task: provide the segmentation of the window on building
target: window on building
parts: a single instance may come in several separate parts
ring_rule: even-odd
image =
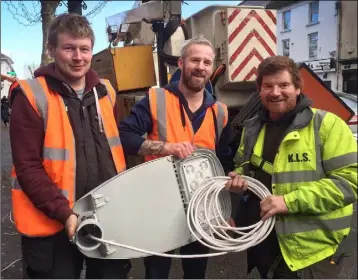
[[[283,17],[283,28],[284,32],[286,30],[290,30],[291,13],[291,12],[289,9],[288,11],[286,11],[282,13]]]
[[[329,88],[331,88],[331,81],[329,80],[325,80],[327,81],[323,81],[323,85],[324,84]]]
[[[290,43],[290,39],[284,39],[286,40],[282,40],[282,44],[283,54],[285,56],[289,56]]]
[[[319,1],[315,1],[310,3],[309,4],[309,24],[311,24],[318,23],[319,11]]]
[[[315,33],[308,34],[309,48],[309,58],[315,58],[317,57],[318,41],[318,32],[313,32]]]

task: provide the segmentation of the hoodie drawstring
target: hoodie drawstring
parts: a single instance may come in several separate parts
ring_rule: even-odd
[[[96,107],[98,119],[99,129],[100,132],[103,133],[103,122],[101,114],[101,110],[99,104],[98,94],[95,86],[93,89],[93,90],[95,98]]]

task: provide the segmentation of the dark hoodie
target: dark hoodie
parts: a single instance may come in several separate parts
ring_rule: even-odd
[[[56,74],[54,63],[42,68],[35,71],[35,77],[44,76],[49,88],[61,95],[68,108],[68,114],[75,140],[76,160],[76,200],[116,174],[115,168],[108,143],[104,134],[99,132],[97,113],[94,95],[92,89],[96,87],[99,100],[108,94],[105,87],[101,84],[97,73],[90,69],[86,76],[86,83],[83,100],[77,98],[76,92]],[[22,92],[21,88],[17,87],[11,94],[12,121],[10,129],[11,144],[13,160],[18,179],[23,190],[35,206],[51,218],[58,220],[64,224],[68,217],[73,213],[69,206],[68,201],[59,191],[55,183],[49,178],[42,165],[42,154],[44,137],[45,133],[43,123]]]
[[[119,129],[121,133],[121,141],[126,155],[137,155],[142,143],[146,140],[141,136],[147,133],[149,134],[152,132],[153,124],[151,115],[148,95],[147,95],[133,107],[129,116],[120,123]],[[211,94],[205,90],[204,93],[204,98],[202,106],[195,112],[190,111],[187,101],[184,96],[180,91],[178,85],[178,81],[165,86],[166,89],[175,95],[179,97],[179,101],[182,105],[181,107],[187,114],[191,122],[195,134],[197,132],[201,125],[207,110],[214,105],[215,100]],[[226,173],[233,170],[234,166],[232,160],[232,152],[229,145],[230,139],[230,126],[226,125],[216,146],[216,153]],[[181,123],[177,125],[185,126],[184,112],[181,110]]]
[[[284,137],[287,133],[287,130],[292,123],[296,115],[301,112],[312,104],[312,101],[306,97],[301,93],[297,98],[297,104],[295,108],[291,111],[286,114],[279,119],[274,121],[270,119],[268,111],[263,107],[261,107],[258,113],[261,122],[266,124],[266,129],[264,142],[263,153],[262,157],[267,161],[273,163],[274,158],[277,152],[279,146]],[[259,180],[272,191],[271,180],[271,176],[265,172],[258,168],[255,168],[255,178]]]
[[[262,157],[267,161],[272,163],[280,145],[284,137],[289,131],[295,116],[310,106],[313,102],[302,94],[297,97],[297,104],[294,109],[283,116],[279,119],[274,121],[270,119],[268,111],[262,106],[259,110],[258,115],[261,123],[266,124],[266,128],[263,151]],[[266,274],[274,261],[280,254],[280,250],[275,231],[274,229],[267,238],[263,242],[256,246],[248,249],[247,253],[248,259],[248,272],[250,272],[256,265],[261,273]],[[260,199],[254,195],[249,195],[248,199],[245,203],[241,201],[236,219],[237,224],[241,226],[246,225],[252,225],[260,220]],[[262,182],[271,192],[272,190],[271,175],[252,165],[251,168],[254,172],[254,178]],[[244,211],[245,215],[239,215]]]

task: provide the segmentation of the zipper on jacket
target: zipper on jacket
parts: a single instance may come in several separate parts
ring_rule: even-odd
[[[84,100],[86,93],[87,95],[90,91],[90,90],[84,93],[82,99],[78,98],[77,94],[70,86],[65,83],[62,83],[67,87],[68,91],[74,93],[74,96],[69,96],[69,98],[73,98],[79,100],[80,104],[80,119],[82,134],[82,139],[80,139],[81,150],[83,148],[83,152],[86,163],[87,163],[87,158],[85,139],[86,139],[85,128],[84,122],[86,118],[86,114],[85,111],[86,109],[83,103],[83,98]],[[87,166],[85,170],[86,173],[84,177],[86,182],[85,183],[85,192],[88,193],[88,172],[89,174]],[[70,120],[70,117],[68,109],[69,104],[66,101],[66,110],[69,118]],[[76,194],[76,189],[75,191],[75,196]]]
[[[82,102],[81,100],[80,109],[80,113],[81,123],[84,119],[85,120],[86,117],[85,112],[85,108],[82,103]],[[83,129],[83,124],[82,127]]]
[[[81,105],[80,114],[81,123],[83,135],[83,147],[85,159],[86,163],[88,162],[87,151],[86,152],[87,147],[85,143],[85,139],[87,134],[85,123],[84,123],[86,119],[86,108],[84,105],[83,101],[85,97],[91,90],[88,91],[83,94],[82,100],[81,98],[80,101],[80,107]],[[87,174],[89,173],[88,168],[88,164],[87,163],[86,169],[86,177],[85,190],[87,194],[90,190],[89,189],[88,182],[88,178]]]
[[[87,156],[85,138],[86,140],[86,135],[84,122],[86,118],[85,109],[85,107],[83,103],[83,99],[81,99],[76,96],[74,98],[79,100],[80,104],[80,108],[79,108],[81,128],[82,133],[80,141],[81,145],[81,149],[83,150],[83,154],[85,159],[86,164],[87,162]],[[88,168],[86,165],[85,171],[86,173],[84,177],[85,179],[85,193],[88,193]]]

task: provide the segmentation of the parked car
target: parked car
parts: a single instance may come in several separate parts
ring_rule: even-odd
[[[350,107],[355,113],[355,114],[352,118],[348,123],[349,126],[352,131],[353,134],[357,141],[358,141],[357,131],[358,119],[357,115],[358,115],[357,111],[358,100],[358,96],[353,94],[349,94],[344,92],[335,92],[341,99],[344,103]]]

